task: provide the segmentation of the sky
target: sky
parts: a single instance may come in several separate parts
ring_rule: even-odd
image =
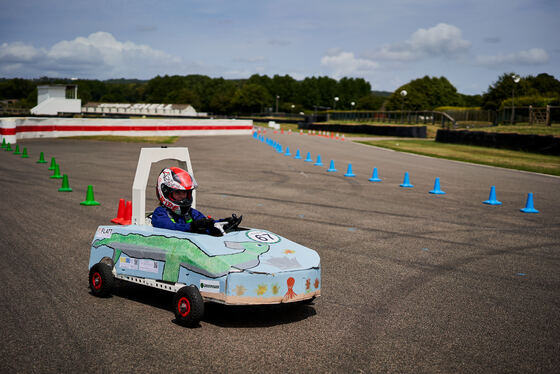
[[[483,94],[503,73],[515,73],[523,76],[547,73],[560,79],[560,0],[346,0],[342,1],[320,0],[158,0],[87,0],[0,0],[0,78],[38,78],[42,76],[102,80],[114,78],[150,79],[158,75],[181,75],[198,74],[229,79],[247,78],[254,74],[269,75],[289,75],[298,80],[314,76],[363,78],[371,84],[373,90],[393,91],[409,81],[426,76],[445,77],[463,94]]]

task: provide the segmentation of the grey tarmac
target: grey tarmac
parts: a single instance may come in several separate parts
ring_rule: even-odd
[[[174,372],[262,373],[293,372],[499,373],[506,372],[549,373],[560,372],[560,178],[417,156],[310,135],[266,133],[291,151],[288,157],[249,136],[182,137],[174,146],[188,146],[198,184],[197,209],[218,219],[234,213],[243,214],[243,225],[269,230],[316,250],[322,258],[322,297],[310,305],[284,305],[269,307],[234,307],[208,303],[200,327],[188,329],[175,324],[171,309],[172,293],[119,282],[111,298],[98,298],[91,295],[87,284],[89,250],[95,230],[116,216],[119,198],[129,199],[140,148],[160,145],[67,139],[20,139],[20,147],[27,147],[30,158],[24,159],[0,149],[1,246],[0,255],[0,332],[0,365],[5,373]],[[48,164],[35,164],[42,150],[48,161],[55,156],[62,174],[68,174],[73,192],[58,192],[61,181],[49,178]],[[147,207],[156,208],[154,185],[157,173],[168,164],[162,162],[153,166],[147,190]],[[538,214],[521,214],[528,192],[533,192]],[[88,184],[92,184],[99,206],[82,206]],[[323,167],[292,158],[298,148],[303,156],[322,157]],[[483,205],[493,184],[502,206]],[[429,195],[437,176],[446,195]],[[405,172],[409,173],[414,188],[399,188]],[[382,183],[367,182],[376,166]],[[354,178],[343,177],[349,163],[353,165]],[[333,159],[338,173],[325,172]]]

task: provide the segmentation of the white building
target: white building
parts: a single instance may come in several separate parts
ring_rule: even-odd
[[[77,85],[43,85],[37,87],[38,93],[37,106],[31,109],[31,113],[35,115],[57,115],[61,113],[81,113],[81,100],[77,98]]]
[[[197,117],[206,116],[206,113],[197,113],[195,109],[189,104],[158,104],[138,103],[134,104],[126,103],[104,103],[90,102],[82,107],[82,112],[86,114],[114,114],[137,115],[177,116],[182,116]]]

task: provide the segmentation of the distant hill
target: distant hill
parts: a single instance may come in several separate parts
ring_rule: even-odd
[[[386,91],[381,91],[371,90],[372,94],[383,97],[388,97],[392,95],[392,92]]]
[[[141,84],[149,82],[149,80],[131,79],[122,78],[118,79],[109,79],[102,82],[113,84]]]

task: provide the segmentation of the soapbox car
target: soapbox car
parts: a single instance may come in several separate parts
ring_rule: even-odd
[[[231,305],[255,305],[287,303],[312,300],[320,295],[321,281],[320,257],[315,251],[268,231],[231,225],[224,231],[222,226],[217,227],[224,235],[216,236],[156,228],[151,226],[145,216],[145,191],[151,163],[167,159],[179,161],[179,165],[193,173],[187,148],[142,148],[133,187],[132,225],[121,225],[99,226],[92,241],[89,264],[89,286],[94,296],[108,296],[111,292],[115,279],[157,288],[175,293],[173,307],[177,323],[186,326],[197,325],[204,313],[204,302],[215,302]],[[193,208],[197,199],[193,195]]]

